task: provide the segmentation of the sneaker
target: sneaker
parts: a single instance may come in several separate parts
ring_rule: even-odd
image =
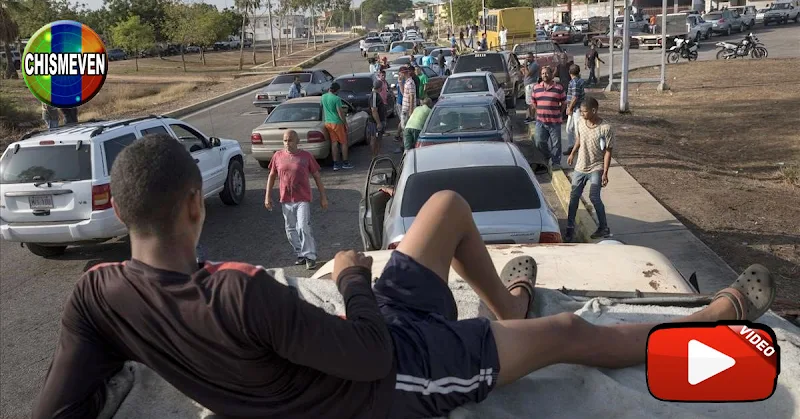
[[[306,263],[306,259],[303,257],[299,257],[295,262],[294,264],[297,265],[301,265],[305,263]]]
[[[333,171],[337,171],[341,169],[341,164],[337,162],[335,162],[333,166]]]
[[[610,230],[607,226],[603,228],[599,228],[590,236],[592,239],[603,238],[608,237],[610,234]]]
[[[573,228],[568,227],[566,230],[564,239],[564,243],[570,243],[574,242],[575,238],[575,233]]]
[[[312,270],[316,268],[316,260],[312,259],[306,259],[305,262],[306,267],[308,270]]]
[[[349,161],[345,161],[342,166],[343,169],[353,169],[354,167]]]

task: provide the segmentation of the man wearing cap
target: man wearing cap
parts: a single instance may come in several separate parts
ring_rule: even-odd
[[[348,137],[344,104],[337,94],[341,86],[337,82],[333,82],[328,92],[322,95],[321,100],[324,116],[324,126],[329,135],[331,143],[331,152],[334,163],[333,170],[337,171],[341,169],[352,169],[353,167],[349,161]],[[341,149],[341,161],[340,158],[340,147]]]
[[[384,102],[381,96],[380,91],[384,84],[379,78],[373,81],[373,88],[369,100],[369,118],[367,122],[367,134],[373,158],[379,154],[382,140],[386,124],[386,114]]]

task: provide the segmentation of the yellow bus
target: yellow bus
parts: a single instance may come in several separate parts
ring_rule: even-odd
[[[487,10],[486,25],[487,45],[489,49],[500,46],[499,32],[502,27],[507,28],[507,49],[522,40],[536,40],[536,34],[534,12],[533,8],[529,7],[514,7],[516,8],[493,9]],[[482,13],[479,13],[479,21],[483,19]]]

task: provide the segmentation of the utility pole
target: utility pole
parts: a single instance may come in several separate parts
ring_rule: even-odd
[[[451,32],[454,32],[455,30],[453,16],[453,0],[450,0],[450,12],[449,10],[450,22]]]
[[[661,31],[662,40],[661,45],[662,48],[661,55],[660,82],[657,88],[658,91],[665,91],[669,89],[665,81],[666,55],[667,50],[666,39],[666,27],[667,5],[668,0],[662,0],[662,8]],[[710,2],[706,3],[709,4]]]
[[[268,25],[270,29],[270,45],[272,61],[273,67],[277,67],[274,44],[274,34],[273,36],[274,27],[272,23],[272,19],[271,0],[267,0],[268,16]],[[254,11],[255,13],[255,8]]]
[[[630,13],[629,0],[625,0],[623,31],[623,40],[622,63],[620,93],[620,102],[619,109],[620,113],[626,113],[629,111],[628,106],[628,79],[629,57],[629,29]]]
[[[609,66],[608,77],[609,82],[605,90],[611,92],[613,89],[614,57],[614,40],[613,38],[615,30],[615,19],[614,0],[610,0],[609,3],[610,14],[609,35],[609,61],[608,68]]]

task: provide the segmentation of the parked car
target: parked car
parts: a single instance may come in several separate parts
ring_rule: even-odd
[[[388,51],[388,45],[384,44],[385,45],[370,45],[367,49],[367,55],[372,55],[376,53],[384,53]]]
[[[504,88],[507,108],[514,108],[516,104],[516,99],[524,97],[524,89],[523,78],[520,68],[520,64],[516,57],[516,55],[508,51],[500,51],[498,52],[480,52],[462,55],[457,58],[453,74],[464,72],[483,71],[491,71]]]
[[[127,228],[117,218],[111,205],[110,175],[114,160],[124,148],[145,135],[153,133],[166,134],[183,144],[196,161],[203,178],[202,190],[205,199],[217,194],[225,205],[239,205],[245,198],[244,159],[238,141],[206,136],[188,123],[175,119],[156,116],[110,121],[98,121],[65,126],[54,129],[31,132],[9,146],[0,159],[0,182],[3,192],[0,196],[0,235],[6,241],[23,243],[33,254],[44,257],[51,257],[63,254],[68,246],[102,242],[127,234]]]
[[[505,104],[505,92],[500,84],[492,72],[470,72],[466,73],[458,73],[446,78],[439,97],[439,102],[459,97],[472,96],[493,96],[501,103]]]
[[[766,13],[771,9],[767,8],[761,8],[763,9],[759,9],[756,15],[756,23],[764,23],[764,17]]]
[[[287,101],[276,107],[274,111],[266,118],[264,122],[253,130],[251,135],[252,155],[262,168],[269,168],[269,163],[275,152],[283,149],[283,136],[287,129],[294,129],[300,138],[298,147],[309,152],[317,159],[324,160],[324,164],[332,163],[329,135],[324,126],[321,96],[295,98]],[[346,114],[348,129],[348,144],[352,145],[366,140],[366,124],[368,117],[367,113],[363,111],[357,111],[355,107],[347,101],[343,100],[347,107]]]
[[[127,53],[121,49],[111,49],[107,51],[108,61],[126,60],[128,57]]]
[[[393,33],[391,32],[381,32],[379,35],[379,36],[383,42],[388,44],[388,43],[392,42]]]
[[[360,49],[362,56],[366,57],[368,48],[376,45],[380,46],[385,47],[384,43],[381,38],[376,36],[377,37],[369,37],[364,39],[360,41]]]
[[[690,29],[689,35],[694,34],[693,36],[694,40],[699,42],[700,38],[710,39],[713,33],[713,27],[712,23],[706,21],[698,14],[688,14],[686,17],[686,23]]]
[[[742,20],[729,10],[721,10],[708,13],[703,16],[704,20],[712,23],[712,29],[714,33],[730,35],[734,31],[740,32],[744,29]]]
[[[420,133],[416,146],[421,147],[452,142],[493,141],[513,142],[512,118],[502,102],[493,96],[465,96],[439,101],[433,108]]]
[[[572,24],[576,29],[577,30],[581,32],[588,32],[590,24],[589,20],[585,19],[575,19]]]
[[[404,55],[394,59],[390,63],[391,66],[404,66],[409,65],[413,61],[415,65],[421,65],[423,55]]]
[[[373,160],[368,171],[368,180],[359,208],[359,228],[365,250],[394,249],[404,237],[424,203],[436,192],[450,190],[457,192],[468,202],[473,212],[473,218],[485,244],[558,243],[562,241],[557,218],[548,205],[538,181],[519,148],[509,143],[453,143],[432,147],[411,149],[396,168],[390,157],[379,157]],[[381,191],[380,187],[391,187],[394,191],[393,196]]]
[[[536,41],[546,41],[550,39],[548,35],[544,30],[538,29],[536,31]]]
[[[200,53],[201,51],[201,47],[196,45],[189,45],[185,47],[185,52],[188,53]]]
[[[749,5],[751,6],[746,6],[730,7],[729,10],[735,11],[739,15],[747,29],[754,27],[756,23],[756,16],[758,12],[755,6]]]
[[[16,71],[21,69],[21,56],[19,52],[12,50],[11,55]],[[6,54],[4,51],[0,51],[0,64],[5,68],[7,61]]]
[[[796,0],[787,1],[776,1],[765,14],[763,22],[765,26],[771,23],[787,23],[791,20],[797,23],[800,18],[800,2]]]
[[[527,65],[527,53],[533,53],[536,61],[541,67],[548,66],[557,66],[561,61],[567,65],[571,65],[574,61],[574,57],[567,52],[564,48],[552,41],[540,41],[521,44],[516,44],[511,51],[519,58],[521,65]]]
[[[575,27],[567,25],[557,25],[551,33],[550,38],[555,42],[561,44],[565,44],[578,43],[582,42],[585,36],[579,31]]]
[[[276,76],[274,80],[267,86],[257,93],[254,99],[253,105],[271,110],[286,100],[291,87],[294,82],[295,77],[300,77],[302,96],[319,96],[328,91],[334,78],[330,73],[322,69],[315,70],[292,71]]]
[[[439,100],[443,86],[447,78],[446,76],[441,76],[430,67],[418,65],[418,67],[422,68],[423,73],[428,77],[428,82],[426,85],[425,91],[427,96],[434,100]],[[384,70],[386,74],[386,79],[389,84],[390,94],[392,97],[392,103],[394,103],[394,93],[399,75],[399,72],[402,66],[392,66]],[[394,113],[393,109],[389,114],[390,118]]]
[[[357,110],[365,110],[369,108],[369,98],[372,91],[374,81],[377,74],[365,72],[366,73],[354,73],[337,77],[334,81],[339,84],[340,88],[337,94],[341,99],[345,100],[349,103]]]
[[[432,69],[438,72],[438,61],[439,55],[444,54],[445,58],[445,75],[450,75],[451,71],[453,67],[453,49],[448,47],[449,48],[440,48],[431,49],[430,55],[433,60]]]

